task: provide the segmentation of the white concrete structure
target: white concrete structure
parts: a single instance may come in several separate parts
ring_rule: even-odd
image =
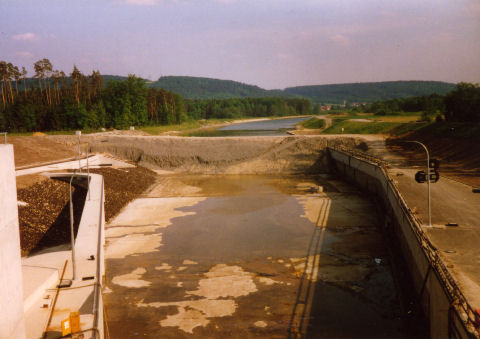
[[[22,283],[21,256],[20,251],[19,228],[14,160],[13,145],[0,144],[0,149],[0,255],[0,308],[1,312],[0,321],[0,338],[13,338],[25,339],[25,334],[24,311]]]
[[[51,163],[47,165],[28,168],[20,169],[16,171],[16,176],[19,176],[33,174],[44,172],[53,171],[75,169],[82,167],[82,171],[85,172],[87,171],[87,159],[81,159],[80,161],[78,160],[67,161],[55,163]],[[111,168],[119,168],[136,167],[123,161],[120,161],[112,157],[105,155],[98,154],[98,155],[91,156],[88,160],[88,164],[89,168],[101,168],[105,164],[111,164]]]

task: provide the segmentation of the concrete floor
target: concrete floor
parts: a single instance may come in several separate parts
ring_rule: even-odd
[[[341,182],[320,177],[200,176],[160,176],[156,187],[143,197],[132,202],[107,226],[106,235],[106,288],[104,295],[111,338],[159,337],[170,338],[195,337],[261,337],[278,338],[303,336],[316,337],[402,337],[402,316],[392,276],[386,245],[375,226],[376,216],[372,205],[355,189]]]

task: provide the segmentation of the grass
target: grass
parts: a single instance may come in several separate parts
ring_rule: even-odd
[[[228,136],[232,136],[239,131],[223,131],[218,129],[214,127],[211,128],[205,128],[200,130],[190,131],[186,131],[182,133],[180,133],[180,136],[193,137],[213,137]]]
[[[77,130],[59,130],[57,131],[50,131],[22,132],[14,132],[10,133],[10,131],[7,135],[7,137],[12,136],[12,137],[21,136],[31,136],[39,132],[46,135],[75,135],[76,131]],[[84,129],[86,130],[82,130],[82,134],[86,134],[99,132],[102,130],[88,129]]]
[[[419,129],[427,123],[417,123],[421,116],[421,112],[417,113],[401,113],[393,115],[375,115],[372,113],[350,113],[335,114],[331,115],[333,125],[322,133],[327,134],[389,134],[398,135]],[[364,119],[369,121],[350,121],[353,119]]]
[[[329,128],[322,133],[327,134],[386,134],[395,128],[399,127],[402,123],[390,122],[356,122],[348,121],[342,120],[344,121],[337,121]]]
[[[306,120],[296,125],[307,129],[319,129],[324,128],[326,124],[324,119],[320,119],[313,117],[313,118]]]
[[[210,119],[206,120],[193,120],[184,122],[180,124],[170,125],[148,126],[143,127],[139,128],[141,130],[145,132],[153,135],[157,135],[165,132],[174,131],[183,131],[192,130],[212,125],[220,124],[233,121],[233,119]]]

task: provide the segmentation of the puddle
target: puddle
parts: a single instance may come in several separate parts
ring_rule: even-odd
[[[313,336],[309,329],[324,331],[330,337],[363,333],[371,336],[402,337],[399,307],[384,242],[375,227],[375,213],[371,203],[346,184],[331,183],[326,177],[201,176],[168,176],[158,177],[158,184],[144,198],[135,200],[110,224],[106,235],[107,273],[106,280],[110,293],[105,295],[111,337],[133,336],[137,333],[147,333],[151,336],[168,338],[187,337],[231,337],[233,332],[239,337],[286,337],[298,334]],[[364,322],[353,320],[351,330],[346,333],[344,320],[356,313],[362,313],[361,319],[374,319]],[[381,259],[381,265],[375,262],[375,258]],[[334,316],[340,321],[331,321]]]

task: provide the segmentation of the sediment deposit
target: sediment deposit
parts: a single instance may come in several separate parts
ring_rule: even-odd
[[[217,174],[272,174],[327,173],[328,169],[325,148],[329,145],[345,145],[349,147],[357,147],[365,144],[361,138],[345,137],[328,138],[317,136],[257,137],[221,137],[199,138],[128,136],[106,135],[85,136],[89,143],[91,152],[105,152],[129,160],[138,162],[140,165],[160,170],[188,173]]]

